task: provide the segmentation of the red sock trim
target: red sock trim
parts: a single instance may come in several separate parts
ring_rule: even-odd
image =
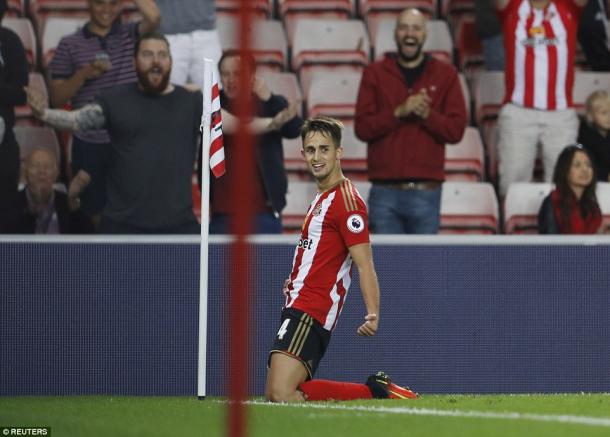
[[[318,379],[304,382],[299,387],[308,401],[344,400],[371,399],[372,395],[370,389],[364,384],[349,383],[325,380]]]

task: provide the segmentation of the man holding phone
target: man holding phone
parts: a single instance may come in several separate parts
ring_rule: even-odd
[[[142,18],[142,21],[122,24],[120,20],[122,5],[120,0],[88,0],[90,15],[90,21],[74,33],[61,39],[54,56],[49,66],[51,78],[50,87],[50,102],[53,107],[61,108],[70,103],[72,108],[78,109],[94,101],[102,90],[124,84],[136,82],[137,76],[133,64],[133,54],[135,43],[139,35],[154,31],[160,22],[160,13],[154,0],[133,0]],[[85,172],[91,181],[81,194],[72,189],[73,196],[80,196],[82,211],[97,223],[100,214],[106,202],[105,175],[108,167],[110,139],[106,130],[101,129],[96,131],[75,133],[72,146],[72,176]]]

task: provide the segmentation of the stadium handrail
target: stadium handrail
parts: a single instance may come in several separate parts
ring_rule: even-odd
[[[402,245],[433,246],[481,245],[486,246],[527,246],[538,245],[573,246],[610,245],[610,235],[472,235],[371,235],[371,241],[373,245],[398,246]],[[63,244],[67,243],[84,244],[200,244],[200,236],[194,235],[143,235],[95,235],[91,236],[73,235],[0,235],[0,244],[12,243],[35,244]],[[298,243],[298,233],[288,235],[255,235],[249,237],[249,241],[254,244],[291,245]],[[232,237],[216,235],[209,238],[210,244],[223,244],[232,242]]]

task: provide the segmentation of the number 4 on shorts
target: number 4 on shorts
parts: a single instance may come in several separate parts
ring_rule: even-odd
[[[277,336],[279,340],[282,340],[284,336],[287,332],[287,330],[289,323],[291,320],[290,319],[286,319],[282,324],[279,329]]]

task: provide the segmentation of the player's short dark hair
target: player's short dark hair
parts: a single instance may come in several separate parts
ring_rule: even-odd
[[[228,50],[224,51],[218,63],[218,70],[220,71],[222,65],[226,59],[233,57],[239,57],[240,59],[249,70],[250,73],[255,73],[257,65],[254,57],[250,52],[242,50],[232,49]]]
[[[164,41],[167,46],[169,50],[170,44],[166,36],[161,33],[157,32],[150,32],[142,35],[138,38],[135,44],[134,51],[134,57],[137,57],[141,43],[146,40],[157,40]]]
[[[300,130],[301,139],[304,142],[307,136],[312,133],[320,133],[327,137],[329,137],[337,148],[341,146],[342,130],[344,126],[342,122],[331,117],[321,115],[315,117],[306,119],[303,124]]]
[[[7,0],[0,0],[0,21],[3,19],[4,15],[6,12],[8,7],[7,4]]]

